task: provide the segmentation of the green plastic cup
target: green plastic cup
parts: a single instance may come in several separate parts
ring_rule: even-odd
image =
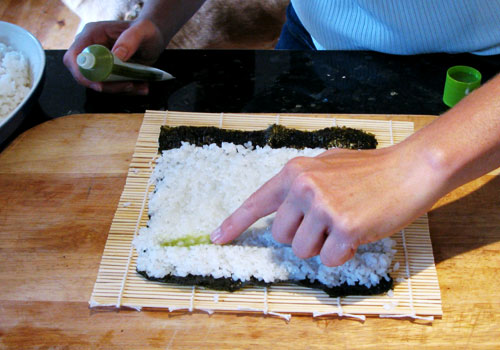
[[[448,69],[447,72],[443,97],[443,101],[447,106],[452,107],[456,105],[460,100],[472,92],[472,91],[480,86],[482,76],[480,72],[474,68],[467,66],[455,66]]]

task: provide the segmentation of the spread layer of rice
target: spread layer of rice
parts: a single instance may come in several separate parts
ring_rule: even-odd
[[[0,43],[0,121],[11,113],[21,102],[30,90],[31,81],[28,61],[21,53],[2,43]]]
[[[388,272],[395,252],[393,248],[395,242],[388,238],[372,243],[360,246],[353,259],[338,267],[327,267],[321,264],[319,257],[302,260],[294,255],[290,246],[274,242],[270,231],[273,215],[259,220],[234,242],[224,246],[205,244],[186,247],[162,246],[163,242],[187,236],[208,235],[251,194],[276,173],[292,158],[299,156],[314,156],[324,151],[323,149],[309,149],[299,150],[286,148],[274,149],[267,147],[253,149],[250,144],[245,146],[224,143],[219,147],[213,144],[199,148],[184,142],[180,148],[164,151],[157,163],[151,180],[156,187],[149,200],[149,226],[143,229],[133,242],[138,253],[137,270],[146,272],[149,277],[160,278],[169,275],[184,277],[194,275],[230,278],[234,280],[249,281],[252,277],[267,283],[280,281],[301,280],[317,281],[329,287],[338,286],[344,283],[351,285],[358,284],[370,287],[378,284],[381,278],[389,279]]]

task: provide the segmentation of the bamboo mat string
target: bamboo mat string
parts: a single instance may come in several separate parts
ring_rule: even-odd
[[[335,117],[333,117],[333,127],[337,127],[337,118]],[[331,117],[330,113],[329,116],[330,117]]]
[[[181,307],[169,306],[167,309],[170,311],[168,312],[173,312],[178,310],[182,310],[186,308],[185,307]]]
[[[277,114],[276,117],[276,124],[279,125],[280,123],[280,114]]]
[[[417,316],[415,311],[413,293],[411,281],[411,276],[409,264],[409,257],[406,239],[405,228],[401,232],[405,261],[406,271],[406,275],[408,287],[408,291],[410,308],[411,313],[408,315],[397,315],[397,317],[407,317],[423,319],[429,320],[433,320],[434,316],[424,317]],[[389,120],[390,133],[390,137],[391,145],[395,144],[394,143],[393,130],[393,124],[392,120]],[[389,317],[392,315],[378,315],[384,317]]]
[[[222,112],[220,113],[219,124],[219,128],[221,128],[222,130],[223,126],[224,112]]]
[[[291,314],[287,314],[275,312],[268,312],[269,315],[271,315],[279,317],[284,319],[288,322],[290,321],[292,316]]]
[[[263,309],[264,314],[267,314],[268,312],[268,288],[266,285],[264,288],[264,311]]]
[[[279,317],[284,319],[288,322],[290,321],[292,316],[291,314],[287,314],[275,312],[268,312],[269,315],[271,315]]]
[[[408,315],[402,314],[404,315],[395,315],[398,317],[402,317],[421,318],[416,315],[414,304],[412,286],[411,281],[411,277],[409,265],[409,259],[407,246],[406,241],[405,232],[404,228],[401,232],[402,241],[404,253],[406,270],[406,275],[408,287],[408,292],[410,309],[411,313]],[[389,124],[390,138],[391,145],[394,145],[393,129],[393,125],[392,120],[389,120]],[[393,315],[378,315],[381,317],[390,317]],[[432,317],[432,321],[434,316],[429,316]]]
[[[406,243],[406,237],[404,228],[401,232],[405,260],[406,276],[408,287],[409,304],[411,313],[409,314],[397,314],[399,315],[383,314],[379,315],[379,317],[384,318],[402,318],[407,317],[415,319],[419,319],[433,321],[435,317],[431,316],[425,317],[421,316],[417,316],[415,311],[414,304],[414,300],[411,279],[411,275],[410,271],[408,251]]]
[[[167,125],[167,123],[169,116],[169,110],[166,110],[164,114],[164,117],[162,125]]]
[[[190,301],[189,312],[192,312],[194,307],[194,303],[195,293],[196,286],[194,285],[193,284],[191,293],[190,297]]]
[[[408,287],[408,292],[410,308],[411,313],[408,315],[395,315],[398,317],[408,317],[417,318],[416,313],[414,307],[413,292],[412,290],[411,279],[408,256],[408,251],[406,243],[405,231],[404,228],[401,232],[402,241],[404,253],[406,270],[406,275]],[[392,120],[389,121],[390,142],[392,146],[394,144],[393,129],[393,125]],[[394,315],[378,315],[381,317],[390,317]]]
[[[366,320],[366,316],[364,315],[356,315],[352,314],[344,313],[341,303],[341,298],[339,297],[337,297],[337,302],[336,300],[338,311],[339,318],[340,317],[344,317],[342,316],[351,317],[364,321]]]
[[[340,317],[351,317],[359,320],[363,322],[367,319],[365,315],[359,315],[347,313],[344,313],[344,311],[342,307],[340,297],[337,297],[336,300],[337,310],[335,311],[322,312],[314,311],[312,314],[313,318],[318,317],[330,315],[337,315]]]
[[[337,309],[338,311],[337,312],[340,317],[344,316],[343,315],[343,311],[340,300],[340,297],[337,297],[336,299]]]
[[[89,306],[90,308],[99,307],[115,307],[116,305],[116,303],[106,303],[108,304],[98,302],[94,300],[95,299],[91,297],[91,299],[89,301]]]
[[[392,120],[389,120],[390,134],[390,141],[391,145],[394,145],[393,128],[393,124]]]
[[[290,314],[274,312],[268,311],[267,302],[267,287],[263,287],[265,288],[264,293],[264,298],[265,304],[264,309],[261,309],[249,307],[236,306],[236,310],[240,311],[244,311],[261,312],[265,315],[271,315],[279,317],[285,319],[287,322],[291,320],[292,315]]]
[[[268,308],[268,286],[264,287],[264,308],[263,312],[266,316],[268,314],[280,317],[284,319],[288,322],[291,318],[291,314],[286,314],[274,312],[269,311]]]
[[[411,315],[413,316],[417,313],[415,313],[413,295],[410,270],[408,258],[408,251],[406,243],[405,231],[404,228],[401,232],[402,239],[404,252],[405,260],[406,275],[408,287],[409,300],[410,304]]]

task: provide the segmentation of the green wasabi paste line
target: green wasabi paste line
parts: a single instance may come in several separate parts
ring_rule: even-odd
[[[77,57],[77,62],[80,71],[85,78],[95,82],[112,81],[138,80],[145,81],[160,81],[174,79],[172,75],[159,69],[139,64],[122,61],[112,54],[110,50],[104,46],[100,45],[90,45],[81,52]]]
[[[210,235],[202,235],[200,236],[189,235],[175,239],[164,241],[160,243],[161,246],[166,247],[170,246],[183,247],[188,247],[197,245],[208,244],[212,244],[210,237]]]

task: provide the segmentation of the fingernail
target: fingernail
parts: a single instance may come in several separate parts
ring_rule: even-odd
[[[210,238],[213,243],[219,243],[218,241],[222,236],[222,232],[220,227],[217,228],[217,229],[210,234]]]
[[[119,47],[114,50],[113,49],[113,54],[118,58],[121,60],[124,60],[128,53],[128,50],[126,48],[122,47]]]

